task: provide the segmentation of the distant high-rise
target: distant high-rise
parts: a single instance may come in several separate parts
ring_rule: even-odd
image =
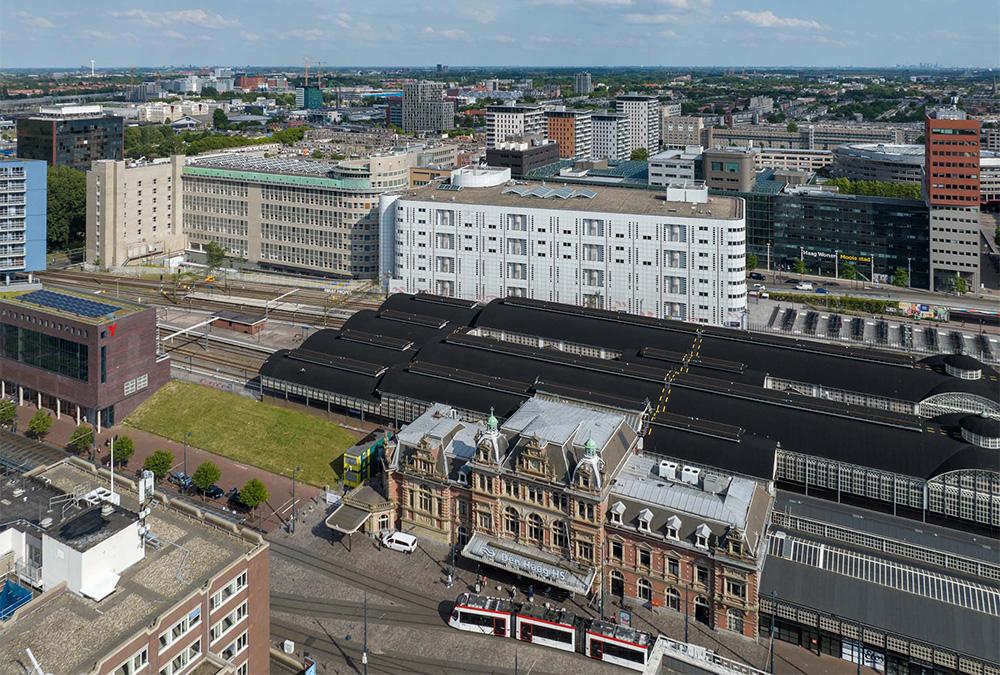
[[[585,95],[590,94],[593,90],[591,73],[587,72],[580,72],[575,75],[575,92],[580,95]]]
[[[439,82],[423,81],[412,81],[403,84],[403,129],[407,132],[439,132],[454,128],[454,105],[451,101],[443,101],[444,89],[444,84]]]
[[[486,124],[487,129],[486,148],[493,148],[510,139],[518,139],[525,136],[540,135],[544,133],[546,124],[544,111],[540,106],[532,105],[496,105],[487,107]]]
[[[46,265],[47,209],[47,168],[43,161],[0,158],[0,193],[4,194],[4,205],[0,205],[0,229],[4,234],[4,240],[0,245],[0,274],[9,279],[10,275],[20,272],[31,272],[44,270]]]
[[[639,149],[646,149],[651,155],[659,149],[661,129],[660,104],[657,97],[633,94],[618,97],[615,101],[617,113],[628,115],[629,121],[630,143],[630,153]]]
[[[957,277],[963,277],[971,290],[977,289],[980,283],[979,249],[980,239],[979,209],[980,201],[980,121],[966,118],[965,112],[953,107],[933,111],[925,120],[924,198],[930,210],[930,242],[931,289],[937,291],[953,290]]]
[[[306,86],[296,88],[295,93],[295,104],[298,109],[318,109],[323,107],[324,103],[322,89],[318,86]]]
[[[563,109],[546,111],[547,138],[558,143],[559,147],[560,158],[590,159],[592,147],[592,122],[590,112]]]
[[[69,105],[42,108],[38,115],[17,119],[17,156],[23,159],[37,159],[46,161],[51,165],[63,165],[82,170],[88,170],[92,162],[103,159],[121,160],[124,156],[124,123],[122,117],[105,115],[100,105]]]
[[[614,113],[600,114],[596,113],[591,115],[592,125],[592,151],[591,155],[594,160],[628,160],[630,153],[629,119],[627,115]]]

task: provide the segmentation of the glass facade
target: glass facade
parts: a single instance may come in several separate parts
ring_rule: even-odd
[[[88,381],[88,349],[87,345],[48,335],[10,324],[0,324],[0,353],[3,357],[68,377],[83,381]]]
[[[17,121],[17,133],[18,139],[17,154],[18,158],[45,160],[51,165],[63,165],[82,170],[88,170],[93,161],[104,159],[120,160],[124,158],[124,123],[121,117],[107,115],[103,116],[72,118],[52,118],[36,117],[22,118]]]

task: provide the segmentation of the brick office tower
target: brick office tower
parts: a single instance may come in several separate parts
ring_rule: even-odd
[[[961,276],[966,282],[970,291],[980,286],[979,244],[980,234],[979,213],[980,191],[980,121],[968,119],[964,112],[953,107],[932,112],[925,120],[925,141],[924,196],[929,208],[931,291],[953,291],[957,278]]]

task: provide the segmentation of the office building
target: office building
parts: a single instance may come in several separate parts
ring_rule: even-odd
[[[138,107],[138,121],[154,124],[169,124],[185,117],[190,117],[206,121],[210,119],[216,109],[220,108],[219,103],[193,100],[185,100],[172,103],[162,102],[147,103]]]
[[[0,272],[6,285],[17,275],[27,272],[42,271],[46,269],[47,232],[47,166],[43,161],[12,158],[0,158]]]
[[[668,610],[688,613],[693,619],[717,630],[728,630],[753,638],[757,632],[756,597],[772,498],[765,483],[727,474],[701,478],[701,470],[640,453],[641,439],[623,414],[537,395],[524,402],[502,423],[492,414],[485,420],[468,420],[459,410],[437,403],[404,428],[387,452],[389,496],[396,507],[393,520],[400,528],[459,547],[462,555],[487,569],[514,571],[542,584],[585,597],[662,604]],[[484,553],[491,548],[514,552],[518,559],[505,562]]]
[[[1000,127],[983,128],[982,149],[1000,153]]]
[[[96,161],[87,173],[87,199],[86,258],[89,263],[107,268],[138,263],[153,256],[165,257],[172,253],[183,253],[186,243],[181,224],[181,179],[186,157],[174,156],[142,163],[106,160]]]
[[[478,301],[507,296],[525,297],[660,317],[671,317],[717,325],[740,325],[746,308],[745,261],[745,223],[742,200],[709,196],[703,185],[687,183],[661,194],[618,187],[558,188],[508,185],[509,173],[457,170],[448,186],[430,186],[383,199],[380,206],[383,256],[391,290],[422,291]]]
[[[0,396],[13,398],[20,405],[27,404],[51,410],[58,418],[65,414],[79,421],[85,420],[99,429],[119,423],[170,378],[170,358],[157,353],[155,310],[115,297],[90,295],[62,289],[36,289],[13,292],[0,299],[0,361],[3,367]]]
[[[767,169],[785,169],[806,171],[814,173],[834,164],[834,155],[835,151],[823,150],[760,148],[754,156],[756,170]]]
[[[907,270],[912,288],[929,288],[929,246],[928,209],[921,201],[842,194],[808,185],[794,188],[788,187],[773,202],[773,227],[770,251],[772,267],[792,268],[798,259],[802,259],[811,273],[836,276],[848,265],[856,270],[858,278],[888,283],[897,269]]]
[[[774,102],[772,98],[768,96],[753,96],[749,98],[748,105],[748,109],[751,111],[767,114],[772,112],[774,107]]]
[[[295,89],[295,104],[297,109],[318,109],[324,107],[324,101],[322,89],[318,86],[307,86],[303,87],[299,87]]]
[[[518,179],[523,178],[536,169],[559,161],[560,155],[559,145],[553,141],[538,139],[526,139],[518,141],[512,140],[500,143],[486,150],[486,164],[491,167],[509,169],[512,178]]]
[[[708,149],[703,152],[702,159],[702,167],[704,180],[708,187],[712,189],[740,192],[750,192],[753,188],[757,175],[755,167],[755,151],[751,149],[733,148],[724,149]]]
[[[454,128],[455,107],[453,102],[443,100],[445,84],[439,82],[421,81],[412,81],[403,83],[403,129],[407,132],[440,132]]]
[[[529,105],[494,105],[487,107],[486,122],[487,129],[486,136],[486,149],[492,148],[509,140],[534,135],[544,136],[546,129],[546,123],[545,114],[541,106]]]
[[[701,145],[704,129],[704,118],[689,116],[670,116],[663,120],[663,143],[665,148],[672,149],[681,149],[688,146]]]
[[[981,208],[995,210],[1000,203],[1000,152],[982,151],[980,157],[980,198]]]
[[[97,675],[141,673],[219,675],[249,675],[269,672],[269,546],[260,535],[162,495],[150,479],[140,487],[130,477],[116,476],[74,457],[35,467],[30,473],[0,485],[4,519],[0,529],[0,555],[6,560],[4,602],[10,593],[18,594],[20,606],[0,623],[0,658],[5,672],[30,671],[33,659],[43,672]],[[32,444],[33,452],[46,452],[42,444]]]
[[[400,95],[394,95],[385,97],[386,107],[386,125],[397,127],[401,129],[403,125],[403,97]]]
[[[592,122],[590,113],[573,110],[557,109],[545,111],[546,125],[546,137],[550,140],[555,141],[559,147],[560,157],[569,158],[590,159],[592,150]]]
[[[966,118],[963,111],[951,108],[934,111],[925,119],[925,152],[923,194],[930,211],[930,243],[931,289],[937,291],[952,290],[957,277],[964,278],[971,291],[980,287],[980,230],[979,219],[980,189],[980,121]]]
[[[580,72],[575,75],[574,82],[574,90],[577,95],[589,95],[593,90],[591,73],[587,72]]]
[[[182,168],[182,228],[192,250],[203,250],[207,242],[216,241],[228,254],[264,268],[352,278],[375,278],[377,271],[378,232],[377,199],[379,192],[408,186],[410,167],[415,165],[413,156],[403,153],[370,160],[349,161],[339,165],[296,159],[271,159],[243,156],[220,156],[195,161]]]
[[[923,171],[926,148],[921,145],[905,145],[857,143],[839,146],[833,150],[834,161],[831,171],[832,175],[857,180],[873,180],[898,183],[920,183],[923,178]]]
[[[629,118],[630,152],[640,149],[646,149],[650,155],[659,150],[661,127],[660,102],[656,97],[631,94],[615,98],[615,111],[620,114],[624,114]]]
[[[701,178],[701,165],[703,149],[699,146],[690,146],[682,150],[664,150],[649,157],[648,164],[648,185],[664,187],[675,181],[691,181]]]
[[[621,161],[628,160],[630,156],[630,147],[629,120],[628,115],[613,113],[591,113],[592,147],[591,157],[595,160],[608,160]]]
[[[45,160],[50,166],[60,165],[82,170],[88,170],[92,162],[104,159],[120,160],[124,158],[124,121],[121,117],[104,114],[100,105],[69,105],[65,106],[42,107],[39,114],[17,119],[18,158],[27,159]]]
[[[708,127],[706,147],[751,146],[762,148],[831,150],[841,145],[859,143],[907,144],[916,142],[922,132],[916,125],[900,126],[880,124],[826,124],[800,125],[797,130],[789,131],[786,125],[776,124],[737,125],[730,128]]]

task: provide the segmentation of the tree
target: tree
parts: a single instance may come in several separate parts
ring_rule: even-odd
[[[794,121],[789,121],[786,127],[787,131],[793,133],[798,131],[798,126],[796,122]]]
[[[321,149],[314,149],[311,153],[311,157],[314,159],[323,159],[325,155],[324,154]]]
[[[213,270],[219,267],[224,263],[226,255],[226,251],[221,245],[214,241],[210,241],[205,247],[206,258],[208,267]]]
[[[952,287],[955,293],[959,295],[966,294],[969,290],[968,281],[957,272],[952,281]]]
[[[630,159],[634,161],[643,161],[648,160],[649,154],[647,148],[638,148],[631,153]]]
[[[86,224],[86,176],[85,172],[65,166],[53,166],[48,169],[47,180],[47,237],[49,253],[81,246],[85,240]]]
[[[853,280],[857,278],[857,271],[856,266],[852,263],[846,263],[840,267],[839,273],[841,278],[849,280]]]
[[[266,486],[258,478],[250,478],[239,492],[239,500],[245,506],[255,512],[257,507],[268,500],[269,494]]]
[[[86,452],[93,446],[94,440],[94,429],[88,424],[81,424],[76,427],[69,440],[67,445],[73,450],[79,454]]]
[[[197,488],[203,492],[214,486],[221,476],[221,473],[218,467],[210,461],[206,461],[199,465],[192,476],[192,482]]]
[[[126,465],[130,459],[134,454],[134,444],[131,438],[126,436],[120,436],[115,439],[113,449],[115,462],[119,464]]]
[[[907,287],[909,284],[909,276],[906,270],[902,268],[896,268],[891,280],[891,285],[899,287]]]
[[[8,427],[13,423],[16,418],[16,405],[9,399],[2,399],[0,402],[0,425]]]
[[[27,430],[28,435],[34,438],[39,439],[43,438],[50,430],[53,422],[50,414],[44,410],[38,410],[33,416],[29,422]]]
[[[759,260],[756,254],[751,253],[747,255],[746,260],[746,265],[747,271],[752,271],[756,269],[759,264]]]
[[[229,124],[228,118],[225,112],[220,108],[216,108],[213,113],[213,126],[217,129],[226,129]]]
[[[173,465],[174,458],[172,452],[165,450],[157,450],[147,457],[143,464],[143,468],[152,472],[157,479],[161,479],[167,475]]]
[[[807,270],[805,263],[802,259],[796,259],[793,265],[793,269],[795,273],[800,274],[805,274]]]

